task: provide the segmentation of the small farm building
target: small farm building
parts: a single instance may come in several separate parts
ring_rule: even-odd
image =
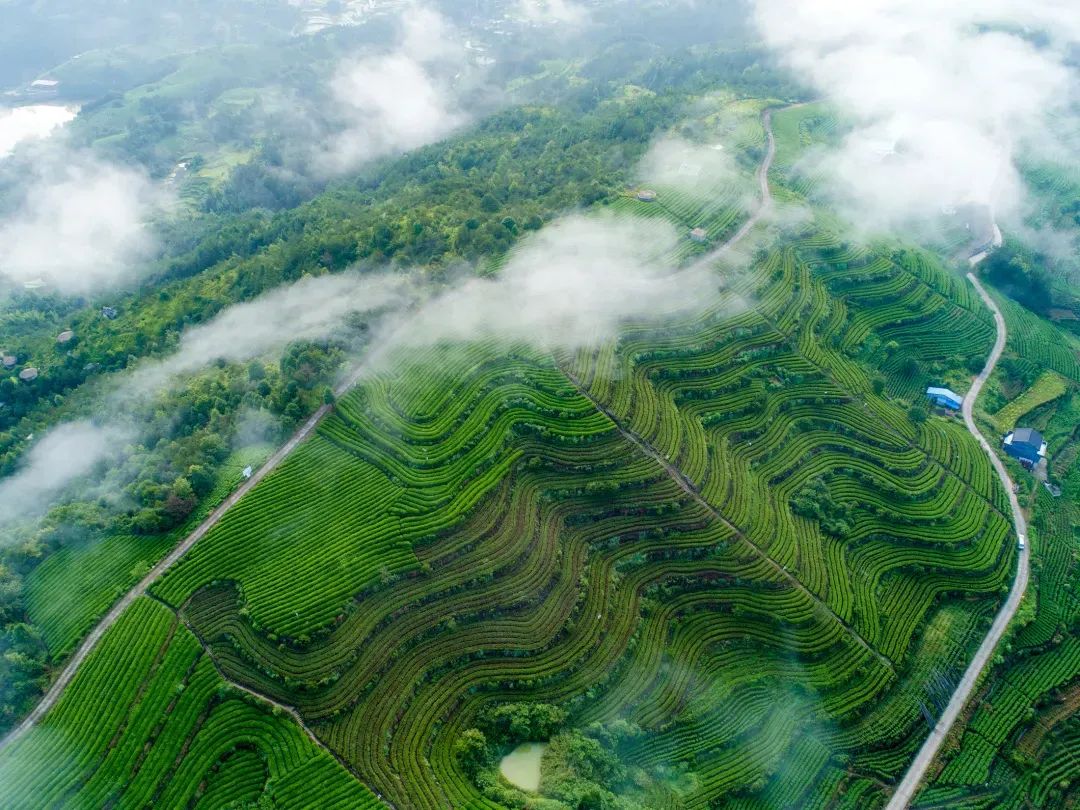
[[[3,367],[9,369],[14,367],[17,363],[17,359],[14,355],[4,354],[2,357],[2,363]]]
[[[104,306],[101,310],[101,315],[105,318],[109,320],[113,320],[117,317],[118,313],[117,309],[113,307],[109,306]]]
[[[708,239],[708,235],[706,230],[700,227],[693,229],[690,233],[690,237],[694,242],[701,243],[705,243]]]
[[[656,192],[651,190],[641,190],[637,192],[636,197],[639,201],[649,203],[655,202],[657,200],[658,196]]]
[[[57,335],[57,343],[62,344],[67,344],[73,339],[75,335],[74,331],[70,330],[66,330]]]
[[[946,388],[934,387],[929,387],[926,391],[926,395],[932,402],[940,407],[956,410],[962,409],[962,397],[951,390]]]
[[[1004,437],[1003,448],[1007,454],[1017,459],[1025,466],[1030,468],[1036,465],[1046,456],[1047,446],[1040,432],[1031,428],[1016,428]]]
[[[25,382],[33,381],[39,376],[39,372],[37,368],[29,367],[20,372],[19,379]]]

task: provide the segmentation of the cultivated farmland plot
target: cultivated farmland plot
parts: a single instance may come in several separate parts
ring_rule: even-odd
[[[929,373],[962,375],[970,358],[987,355],[995,330],[978,300],[931,257],[915,252],[847,245],[824,221],[812,221],[796,240],[759,251],[744,270],[717,269],[716,296],[699,316],[665,324],[629,323],[617,338],[564,354],[486,343],[444,345],[414,353],[345,396],[314,436],[243,500],[110,631],[46,721],[0,756],[0,776],[20,808],[85,796],[91,805],[221,807],[238,800],[300,806],[418,808],[526,806],[529,797],[498,778],[494,758],[536,734],[530,721],[501,727],[498,717],[558,707],[543,736],[578,734],[595,755],[616,754],[620,767],[584,777],[629,807],[881,807],[943,707],[1001,599],[1016,560],[1006,497],[977,443],[957,423],[913,420],[908,413]],[[1076,645],[1062,644],[994,687],[995,713],[972,721],[986,750],[966,746],[941,775],[943,802],[980,779],[1021,720],[1032,695],[1076,678]],[[616,203],[624,216],[656,216],[723,236],[739,221],[734,193],[707,204],[661,191],[662,204]],[[799,150],[837,126],[821,109],[809,107],[779,114],[778,181],[786,182]],[[549,758],[540,789],[569,807],[579,799],[564,770],[581,764]],[[1077,747],[1075,722],[1064,719],[1061,733],[1029,745],[1068,753]],[[67,764],[55,783],[45,784],[32,765],[44,756]],[[487,742],[473,760],[462,754],[475,731]],[[1047,791],[1059,772],[1047,765],[1034,788]]]

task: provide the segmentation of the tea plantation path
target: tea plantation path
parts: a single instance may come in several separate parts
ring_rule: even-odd
[[[975,688],[979,678],[1019,608],[1029,580],[1030,545],[1025,543],[1025,548],[1020,550],[1016,577],[1009,595],[953,694],[945,710],[904,776],[887,806],[887,810],[902,810],[909,805],[946,737],[952,729]],[[1027,536],[1026,522],[1005,466],[975,424],[973,416],[973,407],[981,390],[993,371],[1004,349],[1007,338],[1006,324],[999,308],[972,273],[966,275],[993,313],[997,331],[997,339],[984,369],[976,378],[963,402],[962,412],[966,426],[986,452],[1008,494],[1016,535]]]

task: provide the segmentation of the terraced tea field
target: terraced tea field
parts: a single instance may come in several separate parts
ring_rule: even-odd
[[[746,274],[728,274],[709,313],[688,324],[628,328],[618,341],[558,358],[488,346],[449,346],[402,363],[395,375],[366,383],[345,399],[309,442],[154,589],[189,621],[229,679],[298,710],[314,733],[396,807],[499,806],[502,800],[465,775],[453,753],[457,740],[496,706],[523,701],[564,705],[575,728],[628,719],[646,736],[621,755],[645,776],[625,794],[650,806],[697,806],[745,794],[794,804],[839,789],[879,803],[927,730],[924,715],[947,696],[1010,574],[1013,548],[1002,494],[973,441],[958,425],[937,419],[917,429],[901,407],[876,395],[855,348],[902,338],[933,358],[935,344],[918,342],[936,317],[957,324],[939,356],[983,350],[993,335],[982,314],[948,300],[951,281],[928,267],[856,255],[851,262],[872,265],[877,284],[846,285],[849,275],[817,259],[823,246],[817,242],[772,253]],[[813,518],[795,506],[810,490],[827,513]],[[792,757],[806,769],[800,779],[783,778]]]
[[[82,807],[221,807],[231,803],[254,802],[266,794],[282,807],[361,808],[380,806],[376,798],[328,754],[312,743],[291,720],[258,704],[224,682],[194,636],[180,624],[175,613],[145,596],[133,605],[95,651],[59,704],[37,728],[4,751],[1,769],[5,807],[77,806]],[[309,790],[312,783],[321,785],[317,796]]]
[[[221,807],[238,798],[278,806],[366,807],[382,800],[397,808],[522,807],[532,800],[497,778],[497,758],[521,741],[554,738],[541,788],[553,807],[579,807],[593,795],[615,807],[881,807],[956,685],[1011,579],[1016,557],[1006,495],[975,440],[953,418],[912,419],[909,410],[930,375],[962,378],[995,340],[991,317],[963,281],[920,252],[848,246],[820,220],[782,244],[763,247],[739,270],[715,261],[715,295],[694,318],[626,325],[620,335],[569,353],[477,342],[414,350],[343,397],[316,433],[234,508],[111,629],[45,722],[0,753],[0,779],[15,786],[13,806],[40,806],[39,798],[87,797],[91,804]],[[663,194],[647,215],[725,235],[738,220],[731,203],[698,209]],[[777,131],[832,132],[824,114],[803,107]],[[55,785],[43,785],[32,765],[43,755],[72,762]],[[791,150],[781,137],[774,182],[786,183]],[[218,718],[245,732],[217,737]],[[625,201],[625,216],[646,204]]]
[[[969,707],[965,727],[945,752],[927,785],[917,798],[915,807],[970,808],[1074,807],[1080,800],[1080,760],[1077,756],[1077,719],[1080,706],[1080,652],[1076,643],[1080,604],[1077,576],[1080,562],[1080,468],[1075,463],[1080,438],[1076,429],[1080,407],[1076,393],[1080,370],[1067,352],[1076,345],[1068,334],[1059,333],[1016,306],[1004,306],[1010,337],[1007,352],[1038,370],[1053,365],[1065,372],[1045,371],[1037,376],[1035,384],[1015,401],[1046,437],[1050,447],[1051,473],[1061,486],[1061,497],[1055,497],[1035,480],[1018,473],[1022,497],[1031,499],[1030,543],[1034,584],[1006,648]]]

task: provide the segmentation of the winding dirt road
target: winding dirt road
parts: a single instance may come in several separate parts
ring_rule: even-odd
[[[901,810],[908,807],[940,748],[972,694],[979,678],[992,656],[1018,609],[1028,584],[1030,563],[1030,544],[1020,551],[1016,577],[1009,595],[953,694],[945,710],[915,758],[887,806],[887,810]],[[1016,536],[1027,536],[1026,522],[1013,488],[1013,483],[1003,463],[976,426],[973,417],[973,407],[984,385],[992,373],[1004,349],[1007,338],[1006,324],[999,308],[972,273],[966,275],[993,314],[997,330],[997,339],[983,371],[978,375],[963,402],[963,417],[969,431],[978,441],[988,456],[1008,494]]]

